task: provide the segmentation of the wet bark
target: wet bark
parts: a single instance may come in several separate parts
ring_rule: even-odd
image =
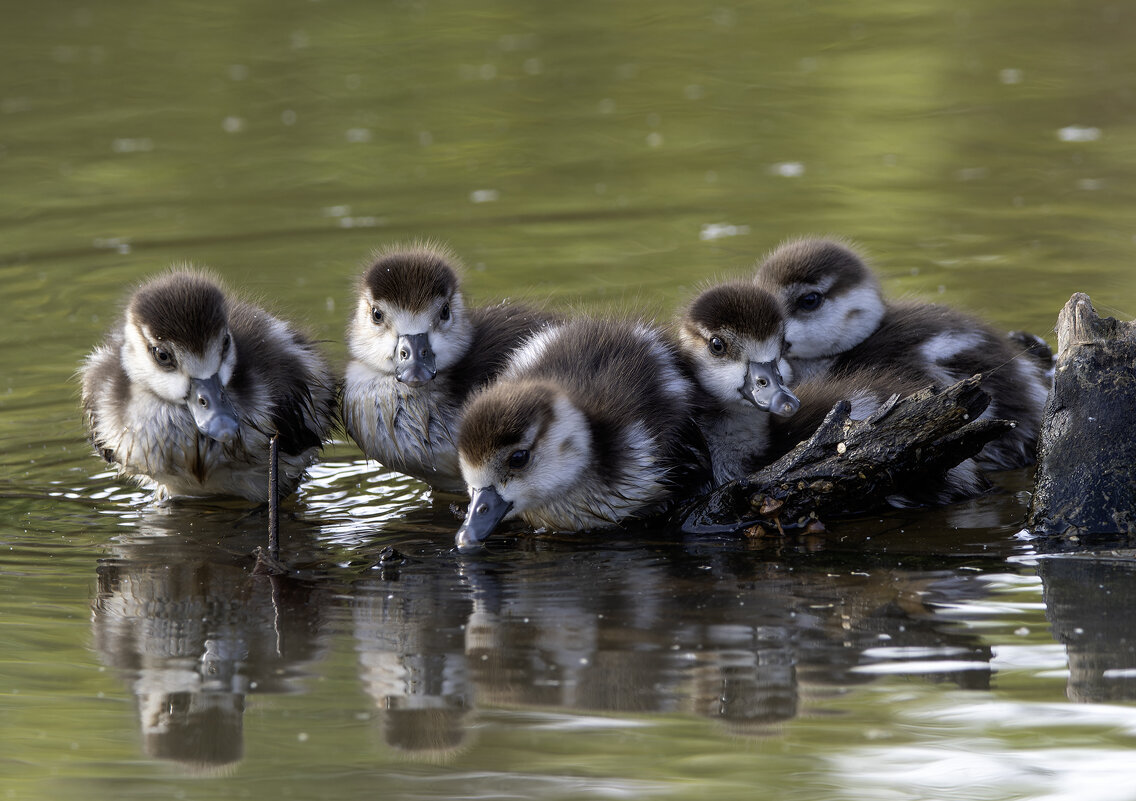
[[[1127,323],[1097,316],[1087,295],[1076,292],[1061,311],[1057,322],[1058,354],[1053,387],[1045,409],[1039,445],[1038,469],[1027,525],[1034,533],[1078,542],[1086,535],[1136,535],[1136,322]]]
[[[929,388],[902,399],[893,399],[873,415],[863,420],[851,420],[849,403],[838,402],[812,437],[750,477],[727,483],[680,511],[680,527],[688,533],[716,533],[747,530],[751,533],[823,530],[821,521],[840,515],[864,513],[887,504],[887,499],[896,495],[915,499],[925,494],[927,486],[939,486],[944,473],[975,454],[988,442],[1007,432],[1013,424],[1000,420],[977,420],[990,401],[979,387],[979,375],[941,390]]]

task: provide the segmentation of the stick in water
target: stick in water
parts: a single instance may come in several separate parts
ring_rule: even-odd
[[[278,500],[279,493],[278,478],[278,434],[274,434],[270,440],[269,469],[269,553],[272,559],[279,559],[279,523]]]

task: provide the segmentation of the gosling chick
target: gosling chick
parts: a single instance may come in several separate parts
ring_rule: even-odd
[[[821,239],[805,239],[785,244],[773,252],[756,271],[755,283],[779,296],[786,314],[785,357],[792,372],[792,382],[823,374],[831,376],[858,370],[888,369],[903,376],[910,384],[946,386],[976,373],[983,373],[982,389],[992,398],[984,416],[1012,420],[1017,426],[1005,436],[987,445],[975,460],[983,469],[1009,469],[1033,463],[1042,412],[1049,386],[1038,359],[1015,348],[1010,339],[969,315],[938,305],[910,301],[886,302],[876,277],[857,253],[843,243]]]
[[[143,284],[129,299],[122,319],[80,368],[83,407],[90,438],[98,455],[125,476],[156,488],[158,501],[177,496],[233,495],[260,502],[268,500],[269,438],[279,433],[279,490],[283,496],[295,490],[308,466],[314,461],[334,422],[334,381],[325,360],[312,342],[285,322],[252,304],[227,297],[215,279],[191,269],[177,269]]]
[[[542,331],[516,353],[498,380],[471,399],[462,419],[458,443],[461,471],[471,498],[466,517],[455,538],[459,551],[475,550],[501,521],[519,518],[532,528],[571,532],[612,526],[663,511],[676,496],[704,487],[710,475],[706,445],[694,421],[695,386],[685,373],[675,346],[658,330],[641,323],[580,318]]]
[[[479,308],[466,307],[460,288],[457,257],[438,245],[421,244],[378,251],[358,282],[356,307],[346,332],[350,358],[346,370],[342,407],[346,431],[370,459],[422,480],[439,490],[459,493],[463,488],[456,444],[460,409],[470,394],[492,380],[505,365],[510,354],[551,318],[525,306],[505,304]]]
[[[697,417],[708,445],[715,484],[720,484],[752,473],[765,463],[770,444],[770,416],[790,417],[799,409],[800,401],[784,382],[780,367],[785,325],[781,308],[776,297],[749,282],[733,282],[714,286],[701,293],[686,309],[677,325],[680,347],[700,388],[708,396]]]

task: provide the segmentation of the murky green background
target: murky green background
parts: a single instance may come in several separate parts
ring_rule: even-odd
[[[73,371],[110,324],[131,285],[175,261],[202,264],[316,332],[339,364],[352,279],[371,247],[420,236],[445,240],[466,258],[472,298],[524,297],[569,309],[610,308],[666,316],[706,279],[739,274],[785,237],[815,232],[850,236],[872,253],[888,289],[970,308],[1004,327],[1047,333],[1072,290],[1088,291],[1100,309],[1127,318],[1136,310],[1136,6],[1100,0],[743,3],[199,2],[5,3],[0,28],[0,728],[0,799],[442,798],[1131,799],[1136,772],[1134,568],[1121,560],[1038,559],[1019,531],[1028,473],[1004,475],[1002,492],[951,509],[890,515],[836,527],[824,540],[795,544],[682,541],[658,531],[633,541],[501,541],[486,559],[457,559],[448,549],[457,520],[418,483],[366,464],[352,445],[337,444],[289,508],[284,556],[298,573],[278,580],[251,576],[248,552],[263,541],[264,519],[235,504],[155,510],[87,451]],[[387,544],[407,558],[379,563]]]

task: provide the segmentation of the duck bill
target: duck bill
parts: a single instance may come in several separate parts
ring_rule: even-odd
[[[765,362],[754,362],[750,361],[747,367],[745,380],[740,390],[743,397],[751,402],[759,409],[783,417],[792,416],[800,407],[800,400],[786,387],[775,361]]]
[[[436,374],[435,354],[431,349],[428,332],[419,334],[405,335],[399,337],[395,355],[397,380],[412,387],[422,386],[432,380]]]
[[[187,403],[199,431],[206,436],[221,443],[227,443],[236,438],[239,430],[239,421],[235,410],[225,393],[218,374],[204,379],[192,378]]]
[[[482,543],[510,511],[514,504],[503,499],[493,486],[476,489],[471,489],[471,499],[464,522],[456,534],[455,545],[459,552],[466,553],[480,549]]]

